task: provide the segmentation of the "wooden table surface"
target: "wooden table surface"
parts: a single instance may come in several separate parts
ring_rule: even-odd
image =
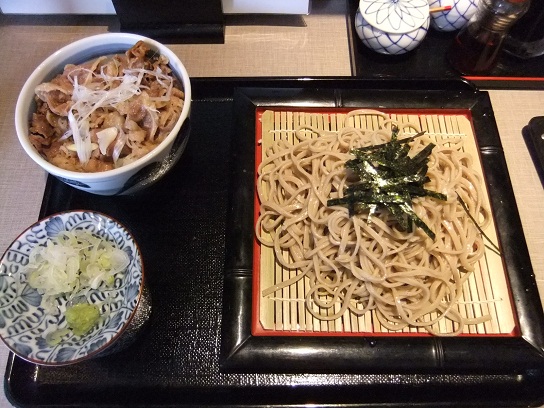
[[[323,76],[351,76],[347,25],[345,15],[346,9],[344,3],[314,0],[311,14],[307,16],[230,16],[227,20],[224,44],[168,44],[181,57],[191,77],[284,76],[302,77]],[[40,62],[57,49],[73,41],[90,35],[119,30],[115,16],[29,17],[0,16],[0,58],[3,76],[0,85],[0,250],[2,253],[22,230],[37,220],[47,175],[25,155],[17,140],[14,125],[14,110],[19,91],[28,76]],[[522,129],[533,116],[544,115],[544,91],[533,90],[489,90],[530,255],[540,293],[544,295],[544,212],[542,208],[544,201],[544,190],[522,137]],[[5,367],[8,351],[2,343],[0,347],[0,367]],[[10,406],[3,393],[0,394],[0,407]]]

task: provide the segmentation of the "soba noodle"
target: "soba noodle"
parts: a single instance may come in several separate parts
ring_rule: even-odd
[[[257,186],[260,203],[260,212],[256,225],[256,235],[261,244],[273,248],[276,260],[284,268],[298,271],[295,277],[261,291],[265,297],[302,279],[310,281],[310,288],[305,294],[306,308],[315,318],[333,321],[348,312],[359,316],[372,311],[382,326],[390,330],[400,330],[406,327],[422,327],[435,335],[455,335],[461,332],[466,324],[476,324],[489,319],[488,315],[470,320],[461,314],[458,306],[463,284],[484,252],[483,238],[473,219],[483,228],[491,221],[490,211],[482,206],[482,180],[472,168],[472,159],[463,149],[463,139],[449,137],[443,140],[432,140],[435,145],[429,159],[428,182],[425,188],[447,195],[446,201],[424,196],[413,200],[413,210],[436,235],[434,241],[418,227],[411,232],[403,231],[389,212],[384,209],[370,216],[366,213],[349,216],[347,208],[341,206],[327,207],[327,200],[341,196],[351,179],[343,164],[354,156],[349,151],[354,148],[385,143],[390,140],[393,126],[399,127],[399,140],[420,131],[416,124],[394,123],[387,115],[374,111],[350,111],[345,120],[346,125],[353,116],[367,114],[382,115],[380,130],[361,130],[348,125],[336,132],[320,131],[306,125],[295,130],[295,143],[279,138],[267,149],[258,170]],[[425,135],[410,142],[410,155],[414,155],[431,142],[430,138]],[[449,333],[437,332],[433,325],[442,318],[455,322]],[[464,202],[472,218],[458,201],[458,197]]]

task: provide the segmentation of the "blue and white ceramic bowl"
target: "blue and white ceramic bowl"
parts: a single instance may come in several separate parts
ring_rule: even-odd
[[[388,55],[399,55],[404,54],[416,48],[426,36],[430,25],[429,8],[427,0],[360,0],[355,19],[355,29],[363,44],[377,53]]]
[[[446,11],[440,11],[431,13],[431,27],[435,30],[443,32],[449,32],[459,30],[465,26],[478,9],[479,0],[429,0],[430,9],[439,8],[446,6],[451,6],[452,8]]]
[[[141,317],[136,316],[142,300],[144,274],[141,254],[135,240],[126,228],[118,222],[103,214],[89,211],[71,211],[53,215],[36,223],[24,231],[9,247],[0,261],[0,336],[9,349],[21,358],[36,364],[55,366],[71,364],[92,358],[109,354],[114,350],[118,351],[123,335],[132,331],[135,323],[141,328]],[[43,245],[62,231],[85,231],[108,241],[128,254],[130,262],[125,272],[116,276],[112,287],[92,291],[89,297],[91,303],[101,306],[101,311],[105,317],[89,332],[81,336],[77,336],[70,332],[63,337],[59,344],[53,345],[45,339],[49,334],[66,327],[64,312],[67,301],[65,296],[58,300],[60,314],[56,315],[43,309],[40,305],[42,296],[26,282],[25,269],[29,262],[29,253],[35,246]]]
[[[176,54],[165,45],[147,37],[130,33],[104,33],[80,39],[65,46],[49,56],[33,71],[21,89],[15,109],[15,125],[18,138],[21,145],[30,158],[47,172],[73,187],[91,193],[101,195],[126,195],[138,192],[157,182],[174,167],[181,157],[188,141],[190,130],[190,110],[192,99],[190,79],[186,69]],[[173,73],[179,80],[185,94],[184,104],[180,116],[171,131],[160,144],[147,154],[132,162],[118,168],[101,172],[79,172],[62,169],[51,163],[39,154],[30,141],[30,119],[37,108],[34,101],[36,86],[62,72],[66,64],[80,64],[101,56],[124,52],[129,49],[140,40],[145,42],[150,48],[167,57]]]

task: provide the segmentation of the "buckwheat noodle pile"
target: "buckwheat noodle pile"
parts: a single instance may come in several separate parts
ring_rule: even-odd
[[[491,220],[490,211],[483,206],[482,179],[472,168],[472,158],[463,151],[463,139],[450,137],[432,141],[436,145],[430,155],[427,189],[445,194],[447,202],[426,196],[413,200],[413,210],[436,235],[434,241],[418,227],[411,232],[403,231],[386,209],[370,216],[366,213],[349,216],[347,208],[341,206],[327,207],[327,200],[342,196],[351,176],[344,166],[345,162],[353,157],[349,149],[389,142],[393,126],[399,127],[399,140],[419,132],[418,125],[395,123],[387,115],[372,111],[357,110],[348,114],[344,123],[356,115],[377,114],[384,117],[379,130],[363,130],[347,126],[335,132],[321,131],[305,125],[295,130],[295,143],[282,139],[276,140],[267,150],[258,170],[257,190],[260,203],[260,212],[256,225],[256,234],[260,244],[273,248],[276,260],[284,268],[297,271],[297,276],[262,290],[262,296],[273,296],[275,292],[302,279],[307,279],[310,283],[305,299],[307,309],[314,317],[325,320],[334,320],[349,312],[359,316],[372,311],[382,326],[389,330],[400,330],[406,327],[422,327],[434,335],[455,335],[461,333],[466,324],[476,324],[489,320],[489,316],[470,319],[460,313],[458,304],[463,284],[484,252],[483,236],[474,223],[475,219],[483,229]],[[411,142],[410,155],[415,154],[431,142],[425,134]],[[433,325],[442,318],[453,322],[452,330],[446,333],[436,331]],[[458,197],[465,203],[471,218],[459,201]]]

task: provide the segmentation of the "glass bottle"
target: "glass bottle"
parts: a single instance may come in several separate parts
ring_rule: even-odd
[[[483,75],[489,73],[495,66],[504,41],[512,25],[529,9],[529,0],[480,0],[477,12],[473,16],[466,25],[457,35],[447,54],[449,62],[457,71],[464,75]]]
[[[540,0],[532,0],[528,10],[513,26],[505,40],[504,50],[510,54],[518,57],[524,59],[540,56],[544,54],[544,3]]]

